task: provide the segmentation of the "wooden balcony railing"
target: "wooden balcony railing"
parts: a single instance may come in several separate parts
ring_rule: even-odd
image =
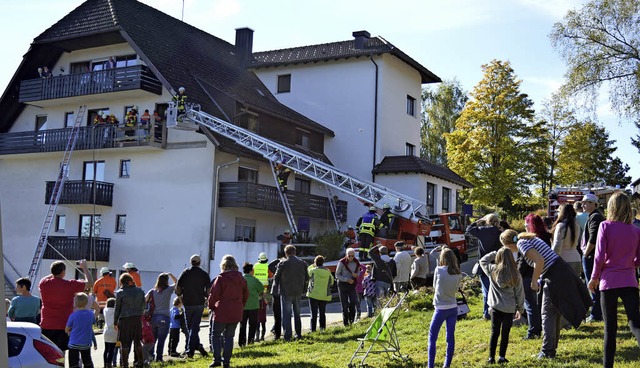
[[[138,65],[128,67],[65,75],[48,78],[40,78],[21,81],[19,97],[19,102],[29,102],[97,94],[133,90],[144,90],[158,95],[162,94],[162,84],[151,72],[147,66]]]
[[[244,207],[275,212],[284,212],[277,188],[270,186],[246,182],[224,182],[220,183],[219,196],[219,207]],[[333,217],[329,203],[329,198],[310,194],[297,192],[289,190],[287,196],[294,215],[307,217],[327,219]],[[342,221],[346,221],[347,217],[347,201],[338,200],[338,213],[339,217]]]
[[[63,260],[64,258],[72,260],[88,259],[86,260],[107,262],[109,261],[110,247],[110,238],[89,238],[71,237],[49,236],[47,241],[52,245],[46,247],[44,254],[44,259],[50,259]]]
[[[96,148],[112,148],[136,145],[147,145],[152,142],[162,145],[166,142],[166,132],[161,123],[153,126],[138,129],[112,125],[98,125],[94,127],[80,127],[76,144],[75,150],[86,150]],[[0,134],[0,155],[9,154],[47,152],[56,152],[65,150],[72,128],[67,128]],[[133,130],[134,135],[126,136],[127,131]]]
[[[64,186],[59,202],[59,204],[93,204],[95,196],[95,205],[112,206],[113,198],[113,183],[110,183],[98,181],[95,182],[95,189],[93,181],[73,180],[66,180]],[[45,204],[50,204],[51,195],[56,182],[54,181],[47,181],[46,183]]]

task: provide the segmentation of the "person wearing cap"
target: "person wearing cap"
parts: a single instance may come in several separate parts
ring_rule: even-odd
[[[405,242],[399,241],[394,244],[396,252],[394,259],[396,264],[397,274],[393,280],[395,293],[404,292],[408,290],[409,281],[411,273],[412,258],[408,252],[404,251],[405,247]]]
[[[99,305],[100,310],[100,314],[102,314],[107,302],[108,298],[115,297],[115,291],[117,287],[117,281],[112,275],[111,270],[107,267],[102,267],[100,270],[101,277],[97,279],[93,286],[93,292]],[[98,326],[100,329],[104,321],[101,317],[98,321]]]
[[[605,220],[597,208],[598,206],[598,198],[593,194],[590,193],[583,196],[582,201],[583,212],[588,213],[588,218],[584,230],[581,242],[582,258],[582,263],[586,282],[591,279],[594,263],[595,247],[599,229],[600,223]],[[591,293],[593,304],[590,315],[587,318],[586,322],[599,321],[603,320],[600,302],[600,290],[595,290]]]
[[[267,254],[263,252],[261,252],[258,257],[258,263],[255,264],[253,268],[254,276],[261,282],[264,287],[266,293],[268,288],[269,280],[269,266]]]
[[[376,208],[372,205],[367,212],[355,223],[359,233],[358,239],[360,243],[359,246],[359,260],[362,261],[368,260],[367,253],[373,242],[377,230],[380,226],[380,221],[376,212]]]
[[[123,266],[127,273],[129,273],[133,279],[135,284],[135,286],[142,288],[142,283],[140,275],[137,268],[135,264],[131,262],[126,262]]]
[[[200,352],[202,356],[209,356],[204,348],[200,343],[199,336],[200,324],[202,317],[206,300],[209,293],[210,283],[210,279],[208,273],[200,268],[201,260],[199,255],[195,254],[190,257],[191,267],[183,270],[179,278],[175,291],[177,295],[182,297],[182,301],[185,308],[186,320],[187,328],[189,332],[188,343],[188,350],[185,352],[187,357],[192,358],[196,350]]]

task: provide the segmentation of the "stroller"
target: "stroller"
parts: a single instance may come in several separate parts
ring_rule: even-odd
[[[398,318],[399,309],[408,293],[396,294],[393,295],[375,318],[366,332],[364,338],[358,338],[359,344],[348,365],[349,368],[364,368],[370,366],[364,363],[369,354],[386,354],[389,359],[399,359],[405,362],[409,360],[408,355],[401,355],[397,333],[395,329],[395,324]]]

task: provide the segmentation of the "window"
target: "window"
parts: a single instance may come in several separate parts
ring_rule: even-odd
[[[108,107],[104,107],[106,108],[88,110],[87,121],[86,127],[87,126],[92,126],[95,119],[99,112],[102,112],[103,116],[105,114],[109,115],[110,111]],[[73,122],[71,123],[72,125],[70,126],[73,126]]]
[[[117,216],[116,214],[116,233],[125,233],[126,229],[126,215],[122,214],[118,214]]]
[[[255,241],[255,235],[256,221],[249,219],[236,218],[235,227],[235,241],[244,241],[251,242]]]
[[[70,73],[72,74],[85,73],[90,71],[90,64],[89,60],[84,62],[72,63],[70,65]]]
[[[71,128],[74,126],[75,122],[75,112],[66,112],[65,115],[65,127],[67,128]]]
[[[124,67],[133,66],[138,64],[137,55],[133,54],[134,55],[118,56],[116,58],[116,66],[117,68]]]
[[[95,217],[92,215],[80,215],[80,223],[79,236],[86,238],[93,236],[94,237],[99,237],[101,228],[101,215],[95,215]]]
[[[56,218],[55,227],[55,231],[58,232],[64,233],[65,232],[66,222],[66,216],[64,215],[57,215]]]
[[[277,93],[287,93],[291,91],[291,76],[292,75],[289,74],[285,75],[280,75],[278,76],[277,85]]]
[[[258,171],[255,169],[240,166],[238,170],[238,181],[241,182],[246,182],[257,183],[258,181]]]
[[[299,178],[295,178],[295,191],[303,193],[310,194],[310,187],[311,183],[310,180]]]
[[[409,95],[407,95],[407,100],[406,105],[407,103],[406,110],[407,114],[411,116],[415,116],[416,108],[416,99],[412,97]]]
[[[105,161],[84,161],[83,178],[84,181],[94,181],[94,172],[95,174],[95,181],[104,181],[104,175]]]
[[[427,183],[427,194],[426,203],[428,214],[433,214],[435,211],[435,191],[436,187],[435,185],[431,183]]]
[[[310,147],[310,133],[306,131],[300,129],[296,129],[297,135],[296,140],[296,144],[304,148],[309,149]]]
[[[45,115],[38,115],[40,116],[36,116],[35,125],[35,130],[37,131],[42,130],[46,130],[47,116]]]
[[[449,188],[443,187],[442,190],[442,212],[449,212],[450,210],[450,203],[451,191]]]
[[[415,148],[415,146],[409,143],[406,143],[405,154],[405,155],[410,156],[414,156]]]
[[[124,160],[120,160],[120,164],[119,177],[122,178],[129,178],[130,176],[130,168],[131,160],[127,159],[122,159]]]

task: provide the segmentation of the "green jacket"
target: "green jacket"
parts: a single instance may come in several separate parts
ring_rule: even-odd
[[[323,267],[319,268],[313,267],[314,268],[309,268],[308,272],[310,278],[308,290],[306,294],[307,297],[322,301],[331,301],[332,299],[331,288],[334,282],[334,278],[330,271]]]
[[[259,304],[260,294],[264,291],[264,287],[261,281],[254,276],[250,274],[244,274],[243,276],[246,281],[249,292],[249,297],[244,307],[244,310],[255,310],[259,309]]]

